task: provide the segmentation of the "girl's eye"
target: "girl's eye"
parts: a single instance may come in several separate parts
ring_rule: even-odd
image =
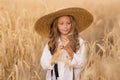
[[[72,24],[70,22],[66,24]]]
[[[57,24],[62,25],[66,24],[71,25],[71,22],[62,23],[64,22],[60,23]]]
[[[71,22],[66,23],[69,25],[71,25]]]
[[[61,25],[63,25],[63,23],[58,23]]]

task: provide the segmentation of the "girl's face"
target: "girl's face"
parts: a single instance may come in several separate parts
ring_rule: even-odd
[[[60,35],[66,35],[70,32],[71,26],[71,22],[69,17],[67,16],[61,16],[63,17],[59,17],[58,20],[58,24],[57,24],[59,32],[60,32]]]

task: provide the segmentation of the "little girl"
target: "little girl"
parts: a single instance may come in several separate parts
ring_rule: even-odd
[[[83,39],[80,37],[79,36],[79,32],[83,31],[85,29],[92,23],[93,19],[92,15],[87,11],[85,9],[79,8],[66,8],[68,9],[63,9],[52,13],[44,16],[39,19],[36,23],[35,25],[35,29],[40,35],[44,37],[48,37],[49,34],[49,40],[47,44],[46,44],[42,54],[40,62],[43,69],[47,71],[46,78],[46,80],[80,80],[79,75],[80,77],[80,69],[82,66],[84,62],[85,58],[85,47]]]

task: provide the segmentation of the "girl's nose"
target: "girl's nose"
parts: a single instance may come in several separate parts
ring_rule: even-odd
[[[64,27],[67,27],[68,25],[69,24],[64,24]]]

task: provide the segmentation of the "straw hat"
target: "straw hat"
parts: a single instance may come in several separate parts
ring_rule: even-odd
[[[39,34],[44,37],[48,37],[49,35],[50,30],[50,26],[54,19],[60,16],[66,15],[70,15],[74,17],[78,25],[77,27],[78,31],[79,32],[80,32],[87,28],[88,27],[89,27],[93,20],[93,16],[86,10],[82,8],[74,7],[70,8],[68,8],[59,10],[52,13],[46,15],[38,19],[35,24],[35,31]]]

